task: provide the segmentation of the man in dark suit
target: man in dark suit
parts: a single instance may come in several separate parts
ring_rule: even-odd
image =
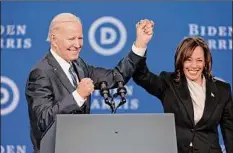
[[[140,49],[145,48],[152,37],[153,33],[153,22],[148,20],[143,20],[136,26],[137,32],[137,37],[132,49],[126,57],[122,59],[114,69],[110,70],[89,65],[80,58],[79,54],[83,45],[83,38],[82,25],[80,19],[72,14],[68,13],[63,13],[56,16],[52,21],[50,25],[48,37],[51,43],[51,47],[49,52],[31,71],[26,84],[26,96],[28,103],[29,114],[31,129],[31,138],[35,152],[39,152],[40,148],[40,143],[42,136],[49,128],[55,118],[56,114],[88,114],[90,111],[90,96],[93,90],[99,88],[98,85],[103,78],[107,82],[108,88],[112,88],[116,86],[116,83],[114,79],[115,73],[119,74],[123,77],[125,82],[129,80],[133,73],[138,62],[143,59],[144,54],[140,54]]]

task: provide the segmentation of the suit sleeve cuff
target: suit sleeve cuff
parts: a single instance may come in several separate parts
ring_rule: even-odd
[[[137,48],[133,43],[132,47],[132,51],[137,55],[143,57],[145,56],[145,53],[147,48]]]
[[[79,107],[82,107],[85,101],[85,99],[84,99],[80,96],[76,90],[75,91],[74,90],[72,94],[75,100]]]

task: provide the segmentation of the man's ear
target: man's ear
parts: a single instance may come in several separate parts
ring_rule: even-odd
[[[50,37],[50,41],[52,45],[56,47],[56,36],[53,34],[51,34]]]
[[[55,41],[54,40],[56,39],[54,34],[51,34],[51,40]]]

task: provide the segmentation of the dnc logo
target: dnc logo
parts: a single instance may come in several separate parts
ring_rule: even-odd
[[[7,77],[3,76],[1,76],[1,115],[6,115],[14,111],[18,104],[19,100],[19,88],[18,90],[17,86],[14,81]]]
[[[121,21],[113,17],[109,16],[105,16],[98,19],[93,22],[89,30],[88,36],[89,40],[89,42],[94,51],[102,55],[107,56],[113,55],[119,52],[124,46],[126,42],[127,38],[127,34],[126,29]]]

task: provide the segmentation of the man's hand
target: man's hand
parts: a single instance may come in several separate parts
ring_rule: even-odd
[[[154,22],[152,20],[144,19],[145,20],[140,20],[136,25],[136,37],[135,46],[138,48],[146,48],[153,35]]]
[[[94,86],[93,81],[89,78],[83,78],[79,83],[79,84],[76,90],[81,97],[85,99],[94,91]]]

